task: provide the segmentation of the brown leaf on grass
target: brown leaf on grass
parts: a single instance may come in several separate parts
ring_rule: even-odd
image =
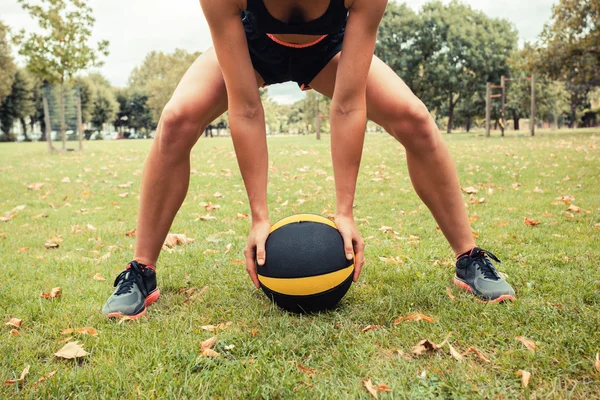
[[[379,232],[380,231],[384,233],[386,233],[393,232],[393,228],[389,226],[382,226],[379,228]]]
[[[600,372],[600,353],[597,353],[596,355],[595,362],[595,366],[596,370]]]
[[[362,381],[363,384],[367,391],[376,399],[378,398],[378,392],[377,390],[373,385],[370,377],[369,379]]]
[[[365,333],[367,332],[376,330],[382,327],[381,325],[367,325],[366,327],[362,329],[362,332]]]
[[[77,342],[68,342],[64,347],[57,351],[54,355],[59,358],[69,359],[73,359],[83,357],[88,355],[89,353],[84,350],[82,345]]]
[[[449,342],[448,345],[451,354],[457,361],[461,362],[464,358],[464,356],[459,353]]]
[[[425,340],[422,340],[414,346],[412,350],[412,353],[416,358],[424,353],[432,353],[438,350],[443,346],[439,345],[438,345],[427,339],[423,339]]]
[[[479,190],[473,187],[474,186],[468,186],[470,187],[463,188],[462,191],[468,194],[477,194]]]
[[[30,190],[34,191],[41,190],[45,184],[46,183],[34,183],[27,185],[27,189]]]
[[[57,243],[50,242],[46,242],[44,246],[45,246],[46,249],[55,249],[59,248],[59,244]]]
[[[491,361],[485,357],[479,350],[473,347],[469,347],[466,351],[461,354],[464,356],[465,356],[470,353],[473,353],[477,355],[479,359],[483,361],[484,362],[488,363]]]
[[[13,379],[4,381],[4,385],[7,386],[15,384],[19,384],[20,385],[24,382],[25,376],[29,373],[30,367],[30,365],[27,365],[22,372],[19,379]]]
[[[41,297],[45,299],[50,299],[59,298],[61,295],[61,289],[60,287],[56,287],[52,289],[50,293],[41,292]]]
[[[132,186],[133,182],[126,182],[128,183],[120,184],[119,183],[118,188],[128,188]]]
[[[172,248],[178,245],[184,245],[192,243],[196,240],[195,239],[189,238],[187,238],[185,234],[168,234],[165,240],[164,245]]]
[[[98,229],[96,228],[92,225],[91,224],[87,224],[87,228],[92,231],[96,231]]]
[[[412,357],[404,352],[404,351],[398,349],[393,351],[393,354],[396,354],[403,358],[408,360],[412,360]]]
[[[212,349],[215,344],[217,340],[217,336],[214,336],[206,340],[201,343],[201,352],[205,352],[203,351],[207,349]]]
[[[377,391],[380,392],[391,392],[392,390],[393,389],[389,386],[385,384],[378,384],[376,387]]]
[[[534,352],[535,352],[537,346],[534,341],[528,338],[522,336],[518,336],[517,335],[516,340],[520,342],[531,351]]]
[[[249,217],[249,215],[245,213],[237,213],[236,219],[248,219]]]
[[[201,352],[201,356],[203,357],[212,358],[217,358],[221,357],[221,354],[209,348],[207,348]]]
[[[49,214],[45,213],[41,213],[31,217],[31,219],[49,218]]]
[[[220,192],[216,192],[213,196],[215,197],[213,198],[222,198],[223,196]]]
[[[527,371],[523,370],[518,370],[516,376],[521,378],[522,387],[525,388],[528,386],[531,377],[531,373]]]
[[[17,329],[13,329],[10,331],[10,335],[12,336],[16,336],[20,334],[20,333]]]
[[[524,223],[529,226],[536,226],[541,224],[541,222],[537,221],[534,220],[527,217],[524,218]]]
[[[233,324],[232,321],[227,321],[229,322],[219,324],[217,325],[209,325],[201,326],[201,329],[211,332],[215,332],[219,330],[223,330],[232,325]]]
[[[63,338],[59,340],[58,339],[58,343],[65,343],[70,341],[74,338],[72,336],[68,336],[68,337]]]
[[[451,290],[450,287],[446,287],[446,292],[448,296],[451,300],[455,300],[456,298],[457,297],[453,295]]]
[[[118,195],[119,197],[124,198],[128,197],[129,193],[127,192],[123,193],[122,193]]]
[[[408,321],[423,321],[431,323],[435,323],[434,319],[426,315],[417,312],[405,317],[400,316],[393,321],[393,324],[396,325],[400,324],[401,322]]]
[[[61,334],[65,335],[69,335],[73,333],[77,333],[87,335],[93,336],[97,336],[98,335],[98,331],[93,328],[89,327],[85,327],[83,328],[71,328],[61,331]]]
[[[197,288],[193,288],[183,291],[188,297],[184,300],[184,304],[186,304],[201,297],[208,289],[208,286],[204,286],[200,291],[196,292]]]
[[[22,320],[17,318],[12,317],[9,321],[4,324],[7,326],[11,326],[17,328],[18,328],[21,326],[22,322]]]
[[[24,248],[20,248],[18,251],[18,253],[22,253],[29,250],[31,248],[27,247],[22,247]]]
[[[15,213],[11,213],[1,217],[0,218],[0,222],[8,222],[12,220],[17,214]]]
[[[258,333],[258,329],[252,329],[251,331],[251,335],[254,337],[256,337]]]
[[[300,370],[310,375],[314,375],[316,372],[315,370],[308,368],[298,363],[296,363],[296,367]]]
[[[135,228],[131,230],[126,232],[125,235],[128,237],[135,237],[137,232],[137,231]]]
[[[43,382],[51,377],[55,374],[56,374],[57,370],[54,370],[49,373],[45,374],[41,377],[38,380],[38,381],[32,386],[37,387],[38,384]]]
[[[100,273],[96,273],[92,278],[94,280],[100,281],[104,281],[107,279],[103,277]]]
[[[236,264],[237,265],[241,264],[245,264],[245,260],[235,259],[236,260],[232,260],[232,264]]]
[[[206,249],[203,253],[204,255],[213,254],[219,253],[217,252],[219,251],[212,249]]]

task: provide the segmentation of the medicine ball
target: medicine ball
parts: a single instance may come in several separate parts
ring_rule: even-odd
[[[331,308],[338,303],[351,286],[354,270],[354,260],[346,260],[343,240],[334,222],[319,215],[307,214],[299,214],[285,218],[273,225],[265,245],[266,257],[264,266],[257,266],[258,278],[265,294],[282,308],[295,313],[315,312]]]

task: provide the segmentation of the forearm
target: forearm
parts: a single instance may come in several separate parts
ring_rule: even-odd
[[[352,212],[356,188],[357,179],[362,155],[366,123],[366,108],[360,104],[356,107],[353,107],[346,110],[338,106],[333,102],[331,112],[331,143],[336,192],[336,204],[337,214],[341,216],[351,216]]]
[[[250,205],[253,222],[268,220],[267,193],[268,163],[268,153],[264,120],[264,114],[261,107],[255,114],[250,116],[242,115],[238,115],[230,113],[230,128],[239,166],[245,185]]]

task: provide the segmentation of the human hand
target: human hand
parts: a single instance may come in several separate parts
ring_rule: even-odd
[[[271,225],[269,220],[255,221],[253,219],[250,235],[244,250],[244,254],[246,261],[246,270],[250,277],[256,288],[260,288],[260,285],[257,274],[257,261],[259,266],[264,265],[266,258],[265,247],[265,243],[270,231]]]
[[[344,241],[344,248],[347,260],[352,260],[354,254],[355,266],[353,281],[357,282],[365,262],[364,255],[364,250],[365,244],[355,224],[353,216],[336,216],[335,222],[340,233]]]

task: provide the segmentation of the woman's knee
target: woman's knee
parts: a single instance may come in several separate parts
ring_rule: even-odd
[[[160,150],[171,154],[190,151],[198,139],[203,124],[198,120],[196,115],[188,110],[183,106],[174,102],[169,102],[164,108],[160,119],[158,137]]]
[[[414,100],[400,107],[395,111],[391,122],[388,123],[388,129],[389,133],[402,143],[408,151],[416,151],[421,152],[434,150],[438,143],[439,137],[439,133],[427,107],[419,99],[415,98]]]

